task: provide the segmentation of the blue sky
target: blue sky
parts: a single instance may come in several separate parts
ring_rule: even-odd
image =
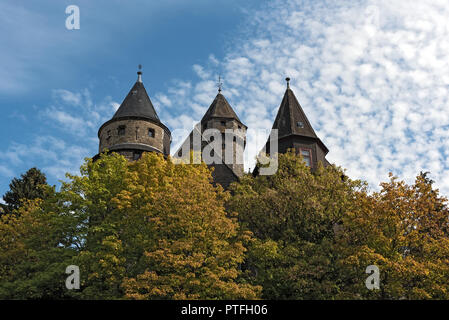
[[[430,172],[443,193],[449,194],[449,107],[449,8],[444,0],[415,0],[413,7],[408,0],[361,0],[357,1],[303,0],[240,1],[236,0],[97,1],[6,1],[0,3],[0,104],[2,112],[0,131],[3,151],[0,155],[0,195],[5,192],[11,179],[35,165],[43,170],[52,184],[63,178],[65,172],[76,173],[85,156],[94,156],[98,147],[97,130],[102,123],[110,118],[135,81],[138,63],[143,65],[143,81],[161,119],[173,132],[172,152],[201,117],[214,98],[218,73],[224,77],[224,94],[245,124],[253,130],[270,129],[285,88],[284,77],[292,77],[291,85],[317,133],[330,150],[328,161],[344,166],[351,177],[366,179],[374,190],[390,171],[409,182],[422,170]],[[65,7],[73,4],[78,5],[81,13],[81,29],[69,31],[65,27]],[[245,168],[252,168],[258,146],[248,143]]]
[[[143,65],[145,85],[153,99],[156,92],[166,92],[177,79],[199,79],[192,66],[207,61],[212,53],[218,59],[222,58],[227,47],[231,46],[233,37],[237,34],[248,13],[260,5],[260,1],[239,1],[235,0],[199,1],[166,0],[162,1],[18,1],[2,1],[0,5],[1,36],[0,103],[3,115],[1,119],[1,140],[5,154],[0,159],[0,194],[7,190],[9,180],[33,166],[45,169],[51,183],[56,183],[67,164],[66,172],[80,166],[80,156],[93,156],[96,151],[96,142],[87,140],[96,140],[97,120],[85,133],[81,127],[83,122],[91,120],[87,111],[89,104],[103,104],[101,117],[111,118],[114,110],[107,105],[113,102],[120,103],[135,82],[138,63]],[[65,27],[65,8],[73,3],[80,7],[81,29],[69,31]],[[73,117],[63,122],[62,113],[59,122],[50,116],[57,110]],[[71,145],[78,154],[62,160],[58,152],[70,152]],[[178,106],[174,113],[181,112],[186,106]],[[52,154],[46,157],[41,154],[41,149]],[[76,118],[78,111],[82,112],[85,118]],[[54,143],[58,143],[60,148],[50,147]],[[72,110],[78,107],[82,110]]]

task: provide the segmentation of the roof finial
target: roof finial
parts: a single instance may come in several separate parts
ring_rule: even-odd
[[[142,68],[142,65],[140,64],[138,65],[139,71],[137,72],[138,76],[138,82],[140,82],[141,84],[142,80],[142,70],[141,72]]]
[[[287,81],[287,89],[290,89],[290,79],[288,76],[285,80]]]
[[[221,80],[221,75],[219,75],[219,79],[217,84],[218,86],[218,91],[220,94],[222,90],[222,86],[223,84]]]

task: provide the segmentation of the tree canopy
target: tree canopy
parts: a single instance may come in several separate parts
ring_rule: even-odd
[[[245,257],[245,245],[251,238],[249,233],[241,231],[235,215],[226,213],[224,205],[230,194],[211,184],[211,174],[206,165],[177,165],[157,154],[147,153],[139,161],[130,163],[123,157],[116,154],[103,156],[95,162],[88,160],[81,168],[81,176],[68,175],[70,181],[63,184],[60,191],[46,190],[50,195],[44,200],[30,201],[21,208],[21,215],[12,217],[5,215],[0,222],[0,298],[36,298],[139,299],[252,299],[258,297],[261,288],[248,284],[242,277],[239,268]],[[81,276],[81,289],[70,291],[64,288],[65,268],[69,265],[79,265]]]
[[[47,185],[46,176],[39,169],[35,168],[31,168],[24,174],[22,174],[20,178],[14,178],[9,185],[10,189],[11,190],[7,191],[3,197],[4,204],[0,204],[0,208],[1,207],[4,214],[8,214],[12,213],[18,209],[23,201],[36,199],[37,198],[44,198],[44,190],[43,186]],[[0,210],[0,215],[2,213]]]
[[[420,298],[449,299],[449,283],[447,279],[449,269],[448,222],[447,199],[439,196],[438,190],[433,189],[431,180],[424,174],[418,175],[414,184],[410,186],[392,176],[390,182],[382,183],[380,192],[368,192],[366,183],[349,179],[342,169],[334,166],[320,167],[312,172],[295,153],[279,154],[279,170],[272,176],[246,176],[240,183],[233,186],[234,197],[227,203],[230,209],[238,212],[242,226],[253,233],[256,239],[252,242],[245,267],[248,278],[252,283],[263,287],[263,298],[272,299],[413,299]],[[369,265],[376,265],[380,271],[380,290],[367,290],[365,281],[368,276],[365,272]]]
[[[365,182],[350,179],[341,168],[335,166],[319,167],[312,171],[296,153],[279,154],[279,170],[272,176],[245,175],[227,191],[213,185],[211,172],[205,164],[174,164],[171,159],[154,153],[145,153],[139,161],[129,162],[123,156],[103,154],[96,162],[87,159],[80,170],[80,175],[70,175],[59,191],[45,184],[35,184],[40,193],[22,198],[13,213],[0,216],[0,298],[7,299],[306,299],[449,299],[449,241],[448,200],[440,195],[428,173],[420,173],[413,184],[409,185],[390,174],[390,181],[382,183],[379,191],[371,192]],[[80,266],[80,290],[69,290],[65,287],[66,269],[70,265]],[[377,266],[380,273],[380,289],[369,290],[365,283],[367,266]]]

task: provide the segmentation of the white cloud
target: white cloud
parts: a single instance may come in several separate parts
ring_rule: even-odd
[[[110,119],[121,104],[114,101],[108,96],[98,103],[94,102],[88,89],[84,89],[79,92],[73,92],[63,89],[57,89],[52,91],[53,104],[42,111],[40,115],[45,121],[52,125],[57,127],[66,134],[70,134],[76,137],[82,138],[86,138],[90,136],[95,136],[100,125]]]
[[[14,175],[12,170],[6,166],[2,165],[0,165],[0,176],[9,177],[7,178],[12,177],[14,176],[12,175]]]
[[[290,75],[292,88],[318,134],[330,150],[327,159],[347,168],[350,177],[366,179],[374,189],[387,178],[388,170],[411,182],[420,171],[431,171],[432,177],[445,194],[449,194],[449,163],[447,159],[449,142],[449,8],[444,0],[421,0],[411,3],[407,0],[328,1],[274,0],[262,10],[248,15],[248,28],[234,42],[224,59],[220,61],[213,56],[201,66],[193,66],[202,79],[184,91],[182,102],[176,100],[172,91],[166,94],[175,106],[190,106],[190,110],[170,120],[173,130],[180,127],[185,116],[198,121],[213,99],[215,91],[210,75],[218,74],[217,68],[223,69],[224,93],[242,120],[252,129],[271,127],[285,88],[284,78]],[[246,165],[251,167],[257,149],[252,146]]]
[[[88,148],[73,144],[69,144],[62,139],[51,136],[41,136],[36,138],[29,144],[12,143],[5,153],[0,155],[0,159],[9,164],[9,168],[0,164],[0,174],[9,177],[14,176],[13,171],[13,167],[25,164],[31,167],[39,163],[44,173],[57,180],[65,178],[65,173],[68,172],[75,174],[79,173],[79,168],[85,157],[89,156],[92,152]]]
[[[84,89],[79,92],[72,92],[68,90],[59,89],[52,92],[52,105],[42,110],[39,115],[44,124],[51,126],[53,130],[50,134],[38,136],[28,143],[19,143],[12,141],[4,152],[0,153],[0,176],[11,177],[24,168],[38,165],[53,181],[64,179],[67,172],[77,175],[85,157],[93,157],[98,152],[98,144],[97,131],[101,124],[110,119],[119,106],[117,102],[112,101],[110,97],[106,97],[97,103],[91,97],[90,90]]]
[[[210,78],[211,75],[210,74],[207,70],[206,72],[205,69],[201,66],[196,64],[192,67],[194,71],[201,79],[205,80],[204,79]]]
[[[160,94],[160,93],[156,95],[156,103],[157,105],[161,105],[165,107],[170,107],[172,106],[172,102],[171,101],[167,96],[168,95]]]

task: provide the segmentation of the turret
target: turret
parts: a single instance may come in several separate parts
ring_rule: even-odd
[[[129,160],[138,160],[141,156],[143,152],[155,152],[160,153],[167,157],[170,153],[171,132],[160,120],[147,93],[142,81],[142,73],[139,69],[138,75],[138,79],[112,118],[101,126],[98,132],[98,136],[100,141],[99,148],[100,153],[106,149],[112,152],[116,152],[122,154]]]
[[[301,154],[306,164],[313,169],[317,168],[318,162],[320,162],[325,166],[330,165],[325,157],[329,150],[316,134],[302,108],[290,87],[290,78],[286,78],[287,83],[287,87],[272,128],[272,130],[278,130],[278,150],[270,150],[269,140],[266,145],[266,153],[286,153],[288,149],[294,149],[297,154]]]

